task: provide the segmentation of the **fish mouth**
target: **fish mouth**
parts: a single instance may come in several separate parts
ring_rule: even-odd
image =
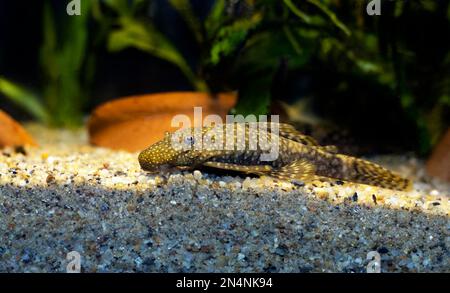
[[[144,161],[141,161],[139,162],[142,169],[148,172],[153,173],[157,173],[167,171],[170,167],[170,165],[168,164],[155,165],[148,163]]]
[[[190,166],[176,166],[176,169],[183,171],[186,170],[190,170],[193,168]]]

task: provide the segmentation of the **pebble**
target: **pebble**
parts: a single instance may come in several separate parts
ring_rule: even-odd
[[[305,183],[302,181],[294,179],[295,180],[290,181],[295,185],[301,187],[305,186]]]
[[[143,261],[141,257],[138,257],[134,259],[134,262],[138,268],[139,267],[143,264]]]
[[[251,188],[252,184],[253,186],[251,179],[248,177],[247,177],[242,184],[242,189],[246,190],[250,188]]]
[[[47,157],[47,162],[50,164],[55,164],[53,163],[57,162],[57,158],[53,157],[54,156],[51,156]]]
[[[382,247],[377,250],[379,252],[377,253],[384,254],[385,254],[389,252],[389,251],[386,247]]]
[[[433,189],[430,193],[430,195],[434,196],[438,196],[439,195],[439,191],[434,189],[434,191]]]
[[[200,171],[196,170],[193,172],[193,176],[195,180],[200,181],[202,178],[202,173]]]

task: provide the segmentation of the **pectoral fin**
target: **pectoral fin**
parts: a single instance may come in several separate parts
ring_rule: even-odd
[[[298,160],[277,169],[275,169],[267,174],[269,176],[283,180],[289,181],[296,180],[304,181],[308,181],[313,179],[315,174],[315,166],[305,160]]]
[[[260,175],[263,175],[272,171],[272,167],[268,165],[241,165],[230,163],[216,162],[208,161],[203,163],[204,166],[209,167],[227,170],[240,172],[249,173]]]

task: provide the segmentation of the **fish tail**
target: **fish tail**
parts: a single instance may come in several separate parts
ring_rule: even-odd
[[[402,191],[407,191],[412,189],[412,181],[406,178],[402,177],[387,169],[381,166],[371,162],[364,160],[345,156],[347,161],[350,159],[348,166],[352,169],[353,172],[349,172],[351,178],[348,179],[356,182],[391,189]]]

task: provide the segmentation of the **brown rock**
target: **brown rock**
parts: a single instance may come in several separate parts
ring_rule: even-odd
[[[218,94],[215,99],[206,93],[194,92],[171,92],[169,93],[153,94],[123,98],[105,103],[94,110],[88,122],[88,128],[91,144],[114,149],[120,149],[130,151],[139,151],[145,148],[164,137],[164,132],[177,130],[170,125],[173,117],[178,114],[186,114],[193,123],[194,112],[194,107],[202,107],[202,111],[203,119],[206,115],[213,114],[219,114],[223,119],[228,112],[235,104],[237,99],[236,95],[232,93],[226,94]]]
[[[49,174],[46,179],[46,183],[49,185],[53,183],[54,182],[56,178],[51,174]]]
[[[448,128],[446,133],[444,136],[435,148],[431,156],[427,162],[426,168],[428,173],[433,176],[437,177],[443,180],[450,182],[450,128]]]
[[[34,139],[25,131],[21,125],[7,114],[0,109],[0,148],[8,146],[36,145]]]

